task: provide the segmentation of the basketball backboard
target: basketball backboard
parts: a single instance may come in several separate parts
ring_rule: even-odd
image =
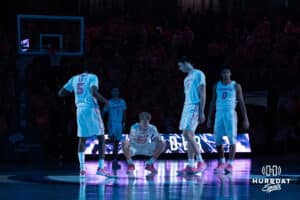
[[[40,55],[47,54],[49,49],[55,49],[57,55],[76,56],[82,56],[84,49],[84,18],[77,16],[58,16],[36,15],[17,15],[17,37],[18,53],[22,55]]]

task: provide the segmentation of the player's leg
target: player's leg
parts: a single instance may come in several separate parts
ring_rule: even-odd
[[[80,175],[81,177],[85,177],[86,173],[85,168],[85,157],[84,153],[85,147],[86,138],[87,138],[89,133],[87,128],[86,125],[87,125],[86,120],[86,114],[87,110],[86,109],[78,108],[77,107],[76,112],[77,118],[76,116],[77,122],[77,135],[79,140],[78,141],[78,158],[80,166]]]
[[[188,144],[188,152],[187,150],[188,158],[188,165],[192,167],[194,167],[195,163],[194,157],[195,159],[195,153],[192,149],[192,144],[188,142],[187,146]]]
[[[194,130],[188,130],[183,132],[186,139],[188,143],[189,145],[190,143],[191,151],[192,151],[191,156],[196,155],[196,159],[197,165],[195,169],[193,170],[196,172],[200,172],[205,170],[207,166],[203,159],[201,154],[199,145],[196,141],[195,139],[195,135]],[[188,159],[192,159],[194,158],[190,158]]]
[[[105,151],[105,137],[102,133],[102,135],[97,136],[98,140],[98,154],[99,152],[98,157],[98,165],[97,174],[100,175],[107,176],[111,176],[105,169],[104,165]]]
[[[130,141],[126,140],[123,142],[122,143],[122,149],[127,162],[128,167],[127,172],[130,173],[134,171],[135,169],[135,168],[132,158],[132,153],[130,149]]]
[[[117,135],[117,129],[116,124],[114,124],[111,122],[109,122],[108,125],[108,134],[111,141],[111,143],[113,146],[113,160],[117,160],[117,154],[118,150],[117,151],[116,146],[115,143],[116,145]],[[117,147],[118,149],[118,145]]]
[[[197,105],[193,105],[191,108],[191,113],[193,113],[191,116],[190,123],[190,127],[189,131],[186,132],[187,136],[188,139],[193,150],[194,156],[192,153],[193,159],[195,154],[196,157],[196,160],[197,164],[196,168],[193,170],[196,172],[200,172],[205,170],[207,166],[202,157],[199,144],[196,142],[195,137],[195,132],[199,122],[199,106]]]
[[[236,152],[236,144],[231,144],[230,147],[229,152],[229,156],[228,163],[232,163],[233,159],[234,160]]]
[[[216,146],[218,154],[219,159],[219,163],[223,163],[224,165],[225,161],[224,148],[222,143],[223,142],[219,141],[223,139],[218,139],[219,142],[215,144],[217,144]]]
[[[112,165],[113,169],[120,169],[121,167],[118,163],[118,157],[119,143],[122,137],[122,124],[120,123],[121,124],[117,124],[113,125],[112,134],[113,132],[112,140],[113,138],[113,161]]]
[[[86,175],[85,166],[85,154],[84,156],[85,144],[86,138],[82,137],[79,137],[78,144],[78,158],[80,166],[80,176],[83,177]]]
[[[99,152],[98,159],[98,165],[97,174],[100,175],[110,177],[112,176],[106,170],[104,166],[105,150],[105,145],[104,126],[103,121],[101,116],[100,113],[99,109],[95,109],[91,110],[91,117],[89,125],[90,130],[91,130],[95,133],[97,133],[98,143],[98,154]]]
[[[194,164],[195,166],[194,162],[195,164],[194,157],[195,155],[194,150],[192,144],[190,141],[190,139],[188,137],[187,130],[183,130],[182,133],[187,143],[187,148],[188,162],[185,168],[178,170],[177,173],[181,174],[185,174],[194,173]]]
[[[113,141],[113,157],[112,168],[115,169],[120,169],[121,167],[118,163],[118,152],[119,144],[119,140],[118,140],[114,138]]]
[[[225,164],[225,160],[224,149],[222,142],[222,138],[217,138],[216,147],[217,149],[219,159],[218,160],[218,164],[216,168],[215,169],[214,168],[215,172],[219,173],[223,173],[226,166]]]
[[[236,151],[236,146],[237,128],[237,117],[236,112],[231,112],[226,115],[228,115],[226,131],[228,132],[229,143],[230,145],[229,154],[229,158],[227,162],[226,169],[224,169],[228,172],[232,172],[232,163],[235,157]]]
[[[131,159],[130,144],[131,143],[127,140],[125,140],[122,144],[122,148],[124,155],[126,159],[127,160]]]
[[[113,140],[113,160],[116,161],[118,160],[118,154],[119,140],[115,138]]]
[[[152,155],[150,159],[146,161],[146,169],[152,172],[152,173],[156,173],[158,171],[154,168],[153,164],[157,159],[165,150],[166,145],[164,141],[160,139],[156,140],[156,141],[149,144],[149,147],[145,147],[150,149],[149,150],[153,153],[151,153]]]
[[[154,155],[153,153],[153,158],[156,160],[165,150],[166,144],[164,140],[158,140],[154,143],[156,143],[155,148]]]
[[[99,168],[104,168],[104,164],[105,152],[105,139],[104,135],[100,135],[96,138],[98,138],[98,164]]]
[[[99,145],[98,146],[98,151],[99,155],[98,160],[98,165],[97,174],[100,175],[110,177],[112,177],[112,175],[107,172],[104,165],[105,151],[105,136],[102,134],[97,136]]]
[[[183,133],[184,137],[187,142],[187,147],[188,163],[187,165],[192,168],[194,167],[195,163],[194,159],[195,157],[195,152],[191,142],[189,140],[188,136],[187,131],[183,131]]]
[[[183,135],[185,139],[187,142],[188,148],[187,152],[188,156],[188,162],[187,167],[183,169],[178,171],[178,173],[184,173],[188,172],[189,173],[193,173],[194,167],[194,158],[196,154],[196,156],[200,164],[200,161],[204,162],[203,161],[202,156],[201,156],[198,144],[196,142],[194,137],[194,133],[196,129],[198,124],[199,108],[197,105],[185,105],[181,116],[180,125],[179,129],[182,130]]]
[[[225,131],[225,126],[224,122],[223,113],[221,113],[217,112],[216,115],[214,127],[214,131],[215,137],[216,146],[219,158],[217,167],[215,168],[215,172],[219,173],[223,173],[226,166],[225,163],[225,159],[223,143],[223,136],[226,130]]]

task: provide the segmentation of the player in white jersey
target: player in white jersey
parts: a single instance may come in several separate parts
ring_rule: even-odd
[[[104,152],[105,154],[104,127],[103,122],[100,113],[99,106],[97,100],[108,104],[108,102],[98,91],[99,86],[98,79],[96,75],[88,72],[92,69],[89,65],[85,69],[86,73],[79,74],[74,76],[62,87],[58,93],[59,96],[67,96],[74,92],[75,102],[77,110],[77,136],[79,137],[78,150],[78,157],[80,165],[80,177],[86,177],[85,164],[85,156],[84,154],[85,146],[86,137],[97,136],[99,141],[99,166],[97,170],[97,175],[110,176],[106,171],[104,167]]]
[[[206,85],[205,76],[203,72],[193,67],[190,61],[187,57],[183,57],[178,60],[179,69],[183,72],[188,74],[184,80],[184,86],[185,100],[180,122],[179,128],[182,132],[188,144],[188,162],[187,167],[183,169],[178,171],[178,173],[197,173],[205,170],[207,166],[202,157],[199,146],[195,140],[195,131],[199,123],[204,123],[205,119],[204,111],[206,98]],[[196,167],[194,161],[195,155],[197,164]]]
[[[118,155],[118,151],[119,143],[122,139],[122,133],[125,128],[126,122],[126,110],[127,108],[126,103],[123,98],[119,98],[119,88],[113,88],[111,93],[113,98],[109,99],[109,105],[104,107],[103,109],[102,116],[104,117],[105,113],[108,113],[108,134],[111,139],[112,139],[113,143],[113,159],[112,168],[115,169],[119,169],[120,167],[121,166],[117,163]]]
[[[224,68],[221,72],[222,80],[213,86],[212,101],[211,99],[207,122],[207,126],[210,127],[212,126],[212,116],[215,109],[216,109],[214,128],[214,131],[217,149],[219,156],[219,163],[215,171],[223,173],[224,172],[232,172],[232,162],[234,158],[236,150],[237,122],[236,108],[236,104],[239,103],[243,117],[243,128],[248,129],[249,127],[249,123],[248,119],[241,86],[237,83],[231,79],[231,72],[229,68]],[[228,136],[230,147],[229,154],[229,158],[227,163],[225,163],[224,149],[222,144],[222,140],[223,136]]]
[[[128,164],[128,171],[127,169],[128,174],[132,174],[135,169],[135,167],[132,160],[132,156],[139,155],[151,156],[151,158],[146,161],[146,165],[145,169],[151,171],[154,175],[157,171],[153,165],[154,161],[158,158],[165,149],[165,143],[159,134],[157,129],[154,125],[150,124],[151,116],[148,112],[143,112],[139,114],[139,123],[132,124],[129,135],[129,140],[124,141],[122,144],[122,148]]]

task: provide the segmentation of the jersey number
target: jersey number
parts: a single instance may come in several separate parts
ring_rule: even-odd
[[[226,99],[227,95],[227,92],[223,92],[222,95],[222,99]]]
[[[82,94],[84,90],[84,83],[78,83],[77,86],[77,94]]]

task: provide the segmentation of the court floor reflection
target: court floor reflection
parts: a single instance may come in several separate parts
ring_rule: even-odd
[[[235,171],[231,174],[214,174],[213,169],[217,164],[216,160],[209,162],[209,167],[204,173],[191,176],[177,176],[176,170],[184,165],[184,161],[161,161],[157,164],[158,174],[154,176],[148,176],[147,172],[143,170],[143,162],[136,162],[136,167],[137,171],[134,178],[128,178],[125,172],[126,168],[125,163],[122,163],[122,169],[114,172],[120,178],[108,178],[101,180],[101,183],[97,184],[89,179],[89,175],[85,180],[82,180],[79,189],[79,200],[91,199],[91,190],[98,192],[92,196],[96,196],[100,199],[118,199],[121,197],[125,199],[141,199],[145,200],[164,199],[200,199],[204,198],[215,199],[239,199],[241,196],[244,199],[248,199],[249,181],[251,166],[251,160],[247,159],[242,160],[237,160],[235,164]],[[89,163],[88,171],[92,174],[96,167],[96,163]]]
[[[295,162],[284,162],[288,164],[282,166],[282,173],[281,177],[288,177],[293,181],[288,185],[282,185],[281,190],[268,193],[262,191],[263,185],[253,184],[250,180],[254,178],[265,178],[262,174],[261,168],[268,159],[270,163],[274,163],[269,157],[261,159],[238,159],[234,161],[234,171],[230,174],[215,174],[213,170],[217,165],[217,159],[208,160],[208,169],[203,173],[192,176],[178,176],[176,172],[177,169],[184,167],[186,161],[180,160],[160,160],[155,165],[158,170],[158,174],[154,176],[149,176],[148,172],[144,170],[144,161],[135,161],[136,171],[135,178],[129,178],[126,174],[126,163],[122,160],[120,170],[112,171],[119,178],[106,178],[101,176],[95,175],[97,167],[97,162],[87,162],[87,176],[84,180],[79,177],[77,168],[73,165],[61,169],[48,168],[47,170],[18,168],[1,168],[0,175],[0,200],[12,199],[16,200],[20,199],[43,200],[51,199],[60,200],[99,200],[108,199],[113,200],[122,199],[137,200],[190,199],[217,199],[215,200],[240,199],[246,200],[255,199],[299,199],[300,193],[300,186],[299,163]],[[110,170],[111,168],[111,161],[105,163]]]

